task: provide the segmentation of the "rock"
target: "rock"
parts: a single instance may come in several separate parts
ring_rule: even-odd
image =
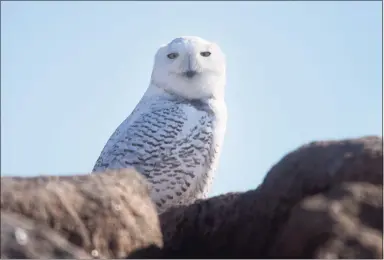
[[[373,185],[369,183],[357,182],[359,183],[346,183],[331,189],[326,192],[307,197],[298,204],[292,208],[287,221],[278,235],[275,243],[270,249],[270,258],[302,258],[333,259],[380,259],[383,255],[383,199],[382,195],[383,189],[382,185]]]
[[[37,225],[30,220],[18,215],[7,213],[1,213],[1,259],[83,259],[91,259],[92,257],[80,249],[67,242],[67,240],[61,237],[58,233],[43,225]]]
[[[264,247],[264,234],[269,231],[268,226],[264,225],[273,217],[272,212],[268,212],[265,206],[266,202],[258,199],[261,196],[258,190],[241,193],[231,193],[222,195],[198,202],[189,206],[183,206],[171,209],[160,215],[160,219],[162,226],[164,241],[164,247],[161,255],[155,255],[154,258],[252,258],[262,257],[262,250]]]
[[[176,207],[160,215],[160,219],[164,240],[164,247],[160,254],[154,254],[153,257],[174,258],[269,258],[277,256],[281,258],[301,258],[334,256],[365,257],[377,256],[382,248],[383,227],[376,224],[377,220],[382,219],[383,214],[377,203],[373,206],[359,196],[357,190],[369,197],[374,201],[382,201],[383,171],[382,139],[378,137],[364,137],[350,140],[314,142],[303,146],[287,155],[269,171],[263,182],[257,189],[242,193],[231,193],[200,201],[192,205]],[[359,209],[359,214],[352,211],[334,216],[332,209],[321,212],[314,210],[309,213],[304,205],[313,204],[317,196],[323,196],[331,208],[336,206],[348,212],[350,204]],[[345,223],[357,223],[358,221],[362,223],[360,227],[367,231],[367,239],[357,238],[356,229],[350,233]],[[323,239],[317,239],[320,229],[327,230],[330,236],[319,236]],[[296,234],[294,228],[301,224],[306,231]],[[349,190],[347,198],[334,195]],[[340,245],[339,241],[343,241],[348,237],[347,245]],[[338,231],[329,231],[331,227],[338,227]],[[311,246],[305,242],[313,237]],[[366,246],[367,241],[371,241],[372,245]],[[316,227],[323,222],[323,228]],[[284,244],[284,239],[292,240]],[[376,245],[381,240],[381,248]],[[306,222],[306,216],[311,218]]]
[[[148,247],[162,247],[162,239],[156,210],[148,194],[148,187],[142,177],[132,170],[118,170],[102,173],[74,176],[42,176],[29,178],[13,177],[1,177],[1,210],[5,213],[15,213],[32,220],[36,223],[51,228],[71,243],[79,247],[94,257],[103,258],[122,258],[137,250]]]
[[[268,206],[275,215],[273,221],[273,232],[269,232],[266,238],[268,244],[273,243],[276,235],[288,219],[291,209],[305,197],[320,193],[326,192],[332,188],[339,187],[342,183],[351,182],[359,182],[383,185],[383,150],[382,146],[383,142],[381,137],[368,136],[360,138],[332,141],[323,141],[313,142],[303,146],[283,157],[281,161],[271,168],[260,187],[262,194],[268,199]]]

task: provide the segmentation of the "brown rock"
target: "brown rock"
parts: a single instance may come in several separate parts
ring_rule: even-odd
[[[360,138],[334,141],[323,141],[313,142],[303,146],[283,157],[281,161],[271,168],[264,180],[261,186],[262,194],[268,199],[268,206],[274,213],[272,232],[269,232],[266,238],[268,244],[273,243],[276,235],[288,219],[290,210],[305,197],[324,192],[335,187],[340,187],[341,183],[352,182],[364,182],[374,184],[383,185],[383,142],[381,137],[368,136]]]
[[[382,139],[378,137],[364,137],[362,138],[338,141],[314,142],[303,146],[287,155],[269,171],[264,181],[257,189],[243,193],[232,193],[215,197],[204,201],[199,201],[192,205],[174,208],[164,213],[160,217],[164,239],[164,248],[161,257],[173,258],[268,258],[278,254],[280,258],[289,257],[289,250],[284,255],[274,251],[283,248],[283,244],[275,241],[281,241],[281,237],[284,232],[294,232],[289,227],[290,221],[294,222],[302,214],[294,207],[306,198],[318,194],[323,196],[341,189],[345,183],[354,182],[358,185],[376,185],[376,189],[382,189],[383,180],[382,155]],[[327,237],[326,241],[316,242],[311,248],[307,247],[294,257],[325,256],[327,251],[331,249],[328,245],[330,241]],[[371,209],[351,195],[350,203],[356,203],[355,207],[361,208],[359,215],[347,214],[346,218],[358,217],[361,222],[362,215],[375,220],[382,217],[382,212]],[[342,255],[366,256],[370,254],[362,252],[362,247],[350,242],[349,247],[338,251],[332,247],[333,252]],[[333,234],[332,242],[341,239],[341,234],[345,235],[345,229]],[[298,217],[291,219],[291,210],[297,211]],[[377,248],[369,248],[371,255],[377,255]],[[375,229],[377,233],[383,235],[382,226]],[[336,225],[337,218],[325,224]],[[328,219],[319,212],[319,219]],[[345,206],[344,201],[340,201],[339,204]],[[379,194],[373,193],[376,200]],[[369,226],[369,221],[363,225]]]
[[[362,258],[367,259],[378,259],[383,257],[383,186],[360,182],[358,183],[346,183],[336,187],[326,192],[305,198],[298,204],[292,208],[289,218],[278,235],[275,243],[270,249],[270,258],[312,258],[343,259],[347,258],[352,259]]]
[[[265,202],[258,199],[261,195],[258,190],[241,193],[231,193],[211,198],[203,201],[199,201],[192,205],[174,208],[160,215],[160,219],[162,226],[164,241],[164,248],[162,255],[153,257],[174,258],[249,258],[262,257],[262,251],[265,247],[264,238],[264,234],[269,231],[268,226],[264,223],[268,223],[272,217],[272,212],[266,211]]]
[[[1,213],[1,259],[83,259],[91,259],[92,257],[80,249],[69,243],[56,232],[44,225],[37,225],[32,221],[16,214],[5,213]]]
[[[150,246],[162,247],[162,239],[156,210],[148,194],[148,189],[143,179],[134,170],[116,170],[103,173],[73,176],[42,176],[30,178],[10,177],[1,177],[1,212],[17,213],[36,222],[51,228],[73,244],[83,249],[94,257],[109,258],[121,258],[136,250]]]

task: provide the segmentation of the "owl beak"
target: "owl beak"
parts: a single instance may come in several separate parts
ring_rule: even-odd
[[[183,75],[188,78],[190,79],[194,77],[197,73],[195,70],[189,70],[185,72],[184,71]]]

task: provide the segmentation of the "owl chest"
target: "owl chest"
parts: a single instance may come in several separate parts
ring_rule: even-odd
[[[141,149],[137,149],[137,159],[141,162],[140,169],[156,179],[168,177],[181,177],[193,178],[211,165],[213,148],[215,143],[214,134],[214,122],[211,116],[206,112],[200,111],[173,109],[175,110],[156,111],[143,117],[141,124],[141,130],[137,131],[140,137]],[[131,145],[135,145],[133,141]]]

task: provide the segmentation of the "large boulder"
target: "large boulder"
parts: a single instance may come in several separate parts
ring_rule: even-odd
[[[383,215],[382,206],[383,170],[382,137],[364,137],[347,140],[313,142],[297,149],[286,156],[269,171],[261,185],[257,189],[242,193],[229,193],[202,201],[197,201],[194,205],[175,207],[159,216],[164,239],[164,247],[161,254],[152,257],[175,258],[314,258],[322,257],[343,258],[378,258],[382,257],[383,229],[382,223]]]
[[[48,227],[72,244],[82,249],[88,254],[98,258],[122,258],[137,250],[149,247],[161,248],[162,244],[162,238],[156,210],[148,194],[148,187],[143,178],[132,170],[125,169],[94,174],[71,176],[43,176],[27,178],[17,177],[1,177],[1,213],[7,213],[17,214],[32,221],[38,225]],[[10,225],[9,220],[3,225]],[[33,257],[38,258],[39,254]],[[44,258],[45,254],[39,257]]]

